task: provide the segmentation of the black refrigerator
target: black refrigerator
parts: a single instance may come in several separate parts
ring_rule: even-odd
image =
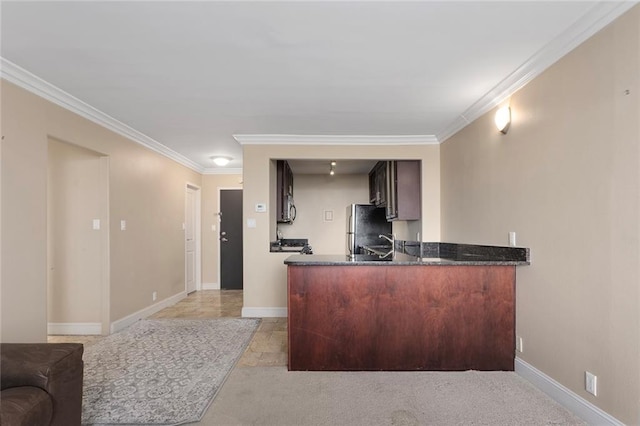
[[[377,207],[373,205],[363,204],[352,204],[347,207],[347,255],[363,254],[362,246],[372,246],[389,245],[388,241],[379,237],[380,233],[390,236],[392,232],[392,223],[387,221],[384,207]]]

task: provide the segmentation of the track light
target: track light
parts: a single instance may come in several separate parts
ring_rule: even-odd
[[[330,170],[329,174],[332,176],[335,175],[335,169],[336,163],[335,161],[331,161],[330,166]]]

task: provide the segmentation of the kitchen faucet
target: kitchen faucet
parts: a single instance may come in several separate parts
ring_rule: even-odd
[[[385,239],[391,243],[392,252],[394,249],[395,251],[395,235],[391,233],[391,237],[389,237],[383,234],[381,234],[377,237]]]

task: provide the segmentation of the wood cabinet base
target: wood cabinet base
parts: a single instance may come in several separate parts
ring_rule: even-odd
[[[302,266],[288,265],[288,370],[338,371],[377,370],[514,370],[515,316],[515,266]]]

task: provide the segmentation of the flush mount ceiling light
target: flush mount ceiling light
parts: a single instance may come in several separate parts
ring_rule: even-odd
[[[232,157],[224,156],[213,156],[211,158],[214,163],[219,166],[226,166],[232,159]]]
[[[506,134],[510,126],[511,120],[511,114],[509,106],[503,106],[497,110],[495,116],[494,121],[497,128],[501,133]]]
[[[330,166],[330,170],[329,174],[332,176],[335,175],[335,169],[336,163],[335,161],[331,161]]]

